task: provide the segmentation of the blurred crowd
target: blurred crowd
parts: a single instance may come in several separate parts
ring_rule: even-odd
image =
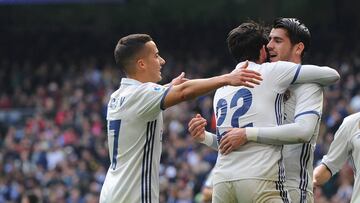
[[[118,88],[122,74],[112,63],[99,63],[94,57],[74,62],[45,61],[38,63],[27,61],[16,62],[3,60],[0,64],[0,202],[28,202],[85,203],[98,202],[99,194],[110,162],[108,153],[106,129],[106,109],[109,95]],[[163,150],[160,169],[160,202],[171,203],[184,203],[201,202],[201,190],[204,180],[216,161],[217,152],[192,140],[187,130],[187,122],[197,113],[201,113],[208,121],[207,130],[214,131],[214,125],[212,106],[212,94],[169,108],[164,113],[164,121]],[[350,54],[339,55],[339,51],[326,55],[314,53],[312,63],[336,67],[341,76],[341,81],[334,85],[326,88],[320,133],[316,148],[314,165],[317,165],[327,151],[335,133],[345,116],[360,110],[360,53],[355,51]],[[187,78],[198,78],[230,71],[233,67],[223,67],[222,62],[213,57],[189,57],[184,61],[177,60],[173,57],[164,55],[167,62],[163,69],[163,83],[170,81],[184,70]],[[315,203],[348,203],[351,196],[353,180],[352,165],[348,162],[340,172],[323,187],[315,190]]]

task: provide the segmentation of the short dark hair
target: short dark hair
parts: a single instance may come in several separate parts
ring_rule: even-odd
[[[132,61],[136,56],[144,47],[145,43],[146,43],[153,40],[152,39],[149,35],[145,34],[131,34],[120,39],[118,42],[114,51],[114,55],[116,63],[117,64],[119,65],[121,69],[127,73],[129,70],[129,66]]]
[[[268,43],[268,31],[265,27],[255,22],[251,21],[249,22],[243,23],[239,26],[230,31],[228,35],[227,42],[228,48],[231,54],[238,63],[245,60],[255,61],[259,59],[260,53],[261,48]]]
[[[302,42],[304,45],[304,49],[302,53],[302,57],[309,48],[310,46],[311,35],[309,30],[299,19],[295,18],[278,18],[276,19],[275,19],[273,24],[273,28],[282,28],[286,30],[288,34],[290,41],[293,45]]]

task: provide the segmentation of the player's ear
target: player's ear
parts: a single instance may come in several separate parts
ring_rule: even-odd
[[[304,42],[299,42],[296,46],[296,53],[297,55],[301,55],[305,47],[306,46],[302,43]]]
[[[141,58],[136,61],[136,66],[140,69],[142,70],[145,69],[145,61]]]
[[[266,61],[267,57],[266,45],[263,45],[261,49],[260,50],[259,61],[260,63],[264,63]]]

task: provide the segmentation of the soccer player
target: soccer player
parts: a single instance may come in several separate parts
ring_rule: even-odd
[[[287,94],[288,98],[285,103],[285,117],[284,124],[290,124],[277,127],[248,128],[244,129],[234,129],[228,132],[224,137],[220,145],[220,149],[225,155],[248,141],[252,141],[267,144],[292,144],[284,146],[283,153],[286,177],[286,185],[289,191],[290,196],[293,202],[314,202],[312,181],[313,161],[313,154],[318,134],[323,101],[323,92],[322,87],[317,84],[299,84],[290,86]],[[308,50],[310,43],[310,33],[307,27],[297,19],[293,18],[279,18],[274,21],[273,28],[270,33],[270,40],[267,46],[271,61],[288,61],[300,64],[305,51]],[[303,144],[293,144],[301,142]]]
[[[243,68],[231,73],[207,79],[202,79],[183,81],[183,74],[178,77],[170,87],[155,84],[161,80],[161,66],[165,64],[165,60],[160,57],[156,44],[148,34],[132,34],[119,40],[114,52],[116,62],[126,74],[127,78],[122,78],[120,86],[111,96],[108,105],[107,113],[108,127],[108,141],[111,164],[109,168],[101,191],[100,202],[109,203],[114,202],[159,202],[159,167],[163,126],[162,110],[172,106],[226,85],[244,85],[248,87],[259,84],[261,77],[257,72],[245,69],[246,63]]]
[[[229,146],[223,146],[223,140],[229,137],[229,133],[222,139],[223,135],[230,130],[241,127],[274,126],[282,124],[282,106],[283,94],[290,84],[296,84],[304,82],[316,82],[323,85],[335,82],[340,77],[336,71],[328,68],[309,65],[301,65],[287,62],[267,63],[260,65],[266,58],[265,46],[267,42],[265,32],[257,25],[245,23],[230,32],[228,38],[229,50],[238,62],[246,59],[250,60],[249,69],[256,70],[262,74],[264,81],[258,86],[252,89],[237,87],[225,87],[218,89],[214,97],[214,108],[217,120],[217,141],[210,135],[203,130],[205,123],[199,115],[189,123],[189,130],[194,137],[215,149],[220,141],[220,150]],[[213,202],[260,202],[264,201],[275,202],[289,202],[287,192],[283,185],[285,178],[284,169],[282,161],[282,145],[271,145],[260,143],[250,142],[230,154],[224,153],[219,154],[214,173],[214,185]]]
[[[355,179],[353,191],[351,199],[351,203],[355,203],[360,202],[360,184],[359,180],[360,156],[360,113],[355,113],[345,118],[343,122],[335,134],[334,139],[330,146],[328,153],[324,156],[320,165],[315,168],[313,181],[315,186],[319,186],[322,185],[330,179],[332,175],[336,174],[342,167],[345,162],[349,159],[353,162],[354,178]]]

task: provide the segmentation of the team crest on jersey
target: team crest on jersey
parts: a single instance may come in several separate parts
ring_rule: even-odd
[[[161,91],[163,87],[158,85],[153,85],[152,89],[154,90],[152,91],[159,92]]]

